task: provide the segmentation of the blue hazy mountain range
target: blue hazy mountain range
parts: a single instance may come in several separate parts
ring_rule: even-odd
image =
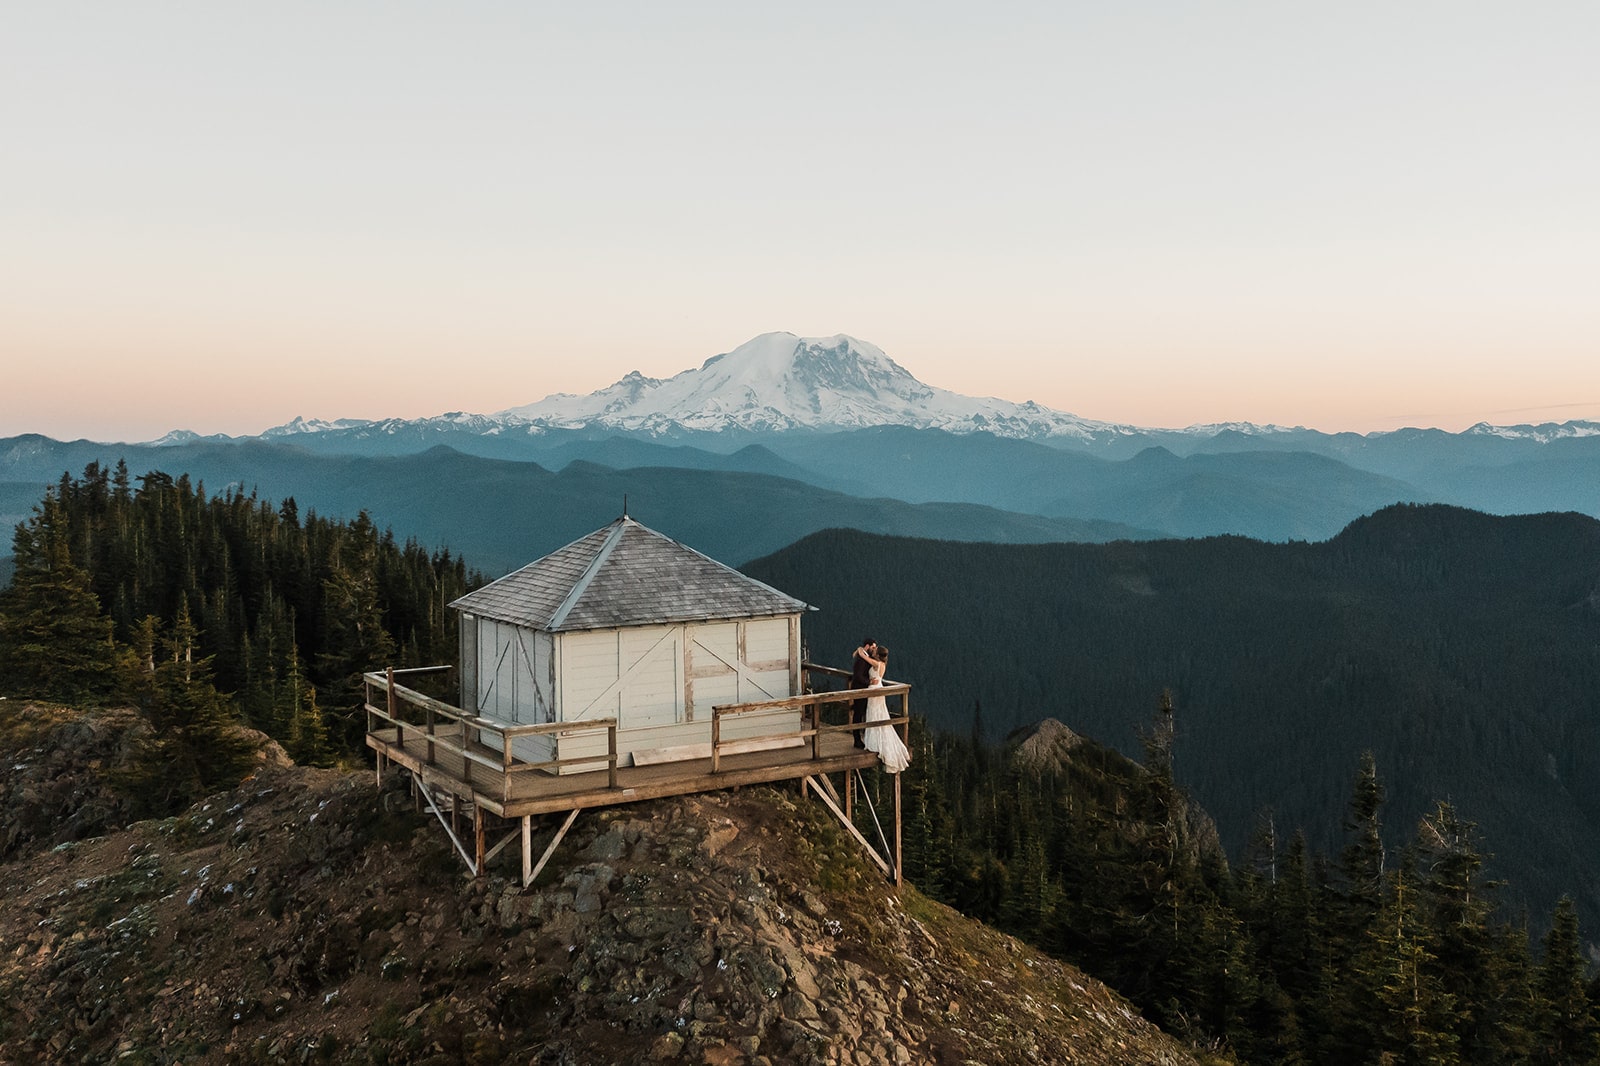
[[[1395,502],[1443,502],[1499,514],[1574,511],[1600,517],[1600,423],[1474,428],[1460,433],[1421,428],[1363,435],[1237,423],[1168,430],[1094,421],[1034,404],[964,396],[923,384],[872,344],[845,336],[814,338],[768,333],[667,380],[633,374],[588,396],[559,395],[490,415],[456,413],[421,419],[294,421],[252,437],[202,437],[182,430],[143,445],[56,441],[32,435],[0,440],[0,520],[20,519],[47,482],[92,462],[126,460],[134,475],[155,469],[201,477],[213,491],[232,484],[348,518],[360,507],[404,535],[452,547],[491,573],[515,565],[615,516],[627,491],[644,521],[737,563],[828,525],[955,539],[1007,541],[1243,535],[1270,541],[1329,539],[1352,520]],[[777,512],[750,506],[757,497]]]

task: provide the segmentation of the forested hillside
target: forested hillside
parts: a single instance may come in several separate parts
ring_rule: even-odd
[[[1493,874],[1514,874],[1511,900],[1546,915],[1560,894],[1573,894],[1587,928],[1600,920],[1600,604],[1600,522],[1576,514],[1498,518],[1443,506],[1402,506],[1364,518],[1327,543],[1267,544],[1238,538],[1089,545],[1000,546],[896,539],[839,530],[818,534],[744,569],[822,609],[805,620],[812,658],[840,662],[867,631],[892,648],[891,675],[915,685],[915,707],[936,726],[968,732],[976,719],[990,738],[1048,716],[1132,754],[1135,727],[1164,688],[1175,699],[1177,775],[1216,818],[1230,853],[1238,854],[1261,811],[1275,809],[1280,832],[1305,828],[1314,847],[1330,851],[1338,841],[1348,781],[1363,751],[1371,749],[1390,790],[1391,824],[1397,836],[1443,799],[1484,828]]]
[[[1367,1063],[1593,1063],[1600,1054],[1594,1007],[1600,985],[1588,983],[1577,917],[1569,899],[1559,900],[1533,958],[1526,921],[1496,914],[1498,885],[1486,875],[1478,830],[1446,802],[1399,831],[1402,847],[1384,847],[1385,787],[1369,757],[1352,774],[1338,844],[1319,854],[1298,834],[1281,833],[1270,817],[1259,822],[1239,863],[1230,868],[1174,772],[1171,707],[1164,697],[1141,732],[1143,766],[1048,721],[1007,754],[975,738],[914,730],[905,851],[907,875],[925,891],[1079,965],[1127,995],[1164,1028],[1262,1066]]]
[[[808,534],[836,524],[895,535],[1021,543],[1064,540],[1097,541],[1155,535],[1117,522],[1014,513],[968,503],[905,503],[880,486],[871,490],[875,498],[859,498],[768,473],[740,469],[614,468],[587,461],[572,461],[558,471],[530,462],[481,458],[440,446],[421,453],[378,457],[314,454],[293,445],[252,441],[234,444],[198,443],[168,447],[54,442],[42,437],[0,441],[0,484],[38,478],[25,496],[0,490],[0,504],[25,512],[61,474],[94,464],[109,471],[122,461],[136,474],[149,470],[182,471],[217,490],[225,487],[280,500],[289,497],[327,517],[354,520],[364,510],[433,550],[445,545],[491,576],[504,574],[614,520],[628,499],[631,512],[643,522],[732,565],[776,550]],[[782,467],[777,461],[754,466]]]
[[[300,513],[292,496],[280,505],[232,489],[214,496],[185,476],[150,473],[132,482],[124,465],[110,471],[92,463],[81,478],[63,477],[15,532],[15,581],[0,597],[0,681],[10,694],[94,703],[132,703],[151,721],[158,742],[146,765],[152,774],[176,757],[191,776],[169,775],[170,793],[158,806],[184,801],[227,779],[232,762],[205,752],[238,750],[230,725],[248,725],[278,740],[299,761],[322,766],[360,751],[364,727],[358,696],[359,673],[384,666],[454,661],[456,620],[445,604],[467,591],[471,579],[462,560],[380,532],[363,512],[351,523]]]
[[[1595,524],[1558,516],[1512,523],[1442,508],[1397,508],[1356,524],[1329,545],[1268,546],[1241,540],[1018,549],[991,559],[977,546],[826,533],[751,568],[789,590],[822,573],[825,586],[805,592],[836,625],[839,662],[864,627],[893,647],[891,673],[916,684],[915,708],[954,730],[914,720],[904,826],[905,873],[926,893],[1074,962],[1116,987],[1168,1030],[1254,1063],[1369,1061],[1590,1062],[1596,1054],[1595,988],[1586,986],[1579,908],[1524,888],[1580,894],[1592,875],[1577,788],[1509,777],[1550,723],[1533,713],[1501,727],[1485,708],[1514,679],[1546,696],[1578,693],[1595,635]],[[104,832],[130,817],[166,813],[236,782],[252,766],[250,725],[278,739],[303,763],[358,762],[362,748],[354,682],[362,669],[454,659],[449,602],[476,581],[461,559],[399,543],[365,516],[343,524],[232,490],[213,496],[187,478],[90,467],[81,478],[62,478],[16,533],[17,579],[0,599],[0,688],[6,695],[125,707],[89,734],[72,775],[54,773],[69,753],[35,748],[27,714],[6,715],[19,754],[16,797],[52,796],[50,809],[7,828],[0,855]],[[1220,752],[1255,752],[1255,764],[1230,763],[1236,791],[1265,796],[1285,774],[1329,774],[1330,823],[1309,843],[1293,827],[1313,823],[1281,802],[1276,817],[1248,808],[1230,866],[1211,818],[1189,798],[1189,783],[1215,789],[1226,769],[1192,753],[1205,738]],[[1034,711],[1083,722],[1090,699],[1102,699],[1143,764],[1056,726],[1037,731],[1009,755],[985,736]],[[1298,715],[1254,722],[1273,736],[1207,736],[1248,722],[1207,708],[1212,693],[1253,682],[1299,692]],[[1453,717],[1414,736],[1376,730],[1371,722],[1430,720],[1445,707]],[[1383,796],[1415,795],[1441,779],[1457,781],[1415,813]],[[1512,872],[1505,896],[1534,908],[1497,913],[1493,869]],[[1499,753],[1440,735],[1467,720]],[[1362,743],[1390,754],[1336,762],[1337,743]],[[1172,670],[1175,702],[1142,666],[1145,657]],[[1589,765],[1580,751],[1555,765],[1569,778]],[[1318,704],[1298,670],[1336,691]],[[1565,669],[1562,686],[1538,688],[1536,674]],[[810,569],[771,573],[822,549]],[[886,780],[870,775],[880,809]],[[1469,790],[1469,771],[1492,786]]]

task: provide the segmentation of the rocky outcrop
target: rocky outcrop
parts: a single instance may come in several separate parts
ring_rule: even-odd
[[[0,847],[0,860],[58,843],[84,839],[128,820],[127,802],[109,784],[111,774],[127,764],[132,748],[147,727],[133,710],[120,710],[86,713],[8,700],[0,702]]]
[[[1070,760],[1072,751],[1084,744],[1084,738],[1054,718],[1045,718],[1030,726],[1013,732],[1006,740],[1012,746],[1012,755],[1018,764],[1036,773],[1050,772],[1059,773],[1065,770]]]
[[[0,1061],[230,1062],[851,1064],[908,1063],[1175,1063],[1191,1061],[1185,1048],[1140,1019],[1120,998],[1082,974],[928,900],[909,887],[898,897],[817,804],[792,791],[756,788],[584,813],[537,884],[525,890],[509,875],[467,881],[438,824],[416,813],[398,772],[381,790],[371,775],[266,765],[249,781],[182,814],[0,863],[0,998]]]

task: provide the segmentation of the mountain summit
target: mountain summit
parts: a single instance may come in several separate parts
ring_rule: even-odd
[[[1012,437],[1083,436],[1118,428],[1033,404],[966,396],[924,384],[875,345],[843,334],[820,338],[800,337],[784,331],[760,335],[731,351],[706,360],[702,366],[661,381],[632,372],[614,384],[584,397],[558,393],[536,403],[500,411],[498,417],[524,420],[560,429],[599,425],[614,429],[665,434],[678,431],[845,429],[894,424],[964,433],[982,429]]]

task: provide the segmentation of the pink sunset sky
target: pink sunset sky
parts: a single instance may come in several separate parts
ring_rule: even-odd
[[[1116,5],[808,5],[779,12],[745,4],[455,5],[433,9],[356,1],[246,9],[198,3],[22,5],[0,39],[0,116],[8,161],[0,180],[0,434],[145,441],[173,429],[250,434],[296,417],[376,417],[500,410],[558,392],[592,392],[632,370],[665,378],[769,330],[865,338],[931,385],[1153,427],[1240,420],[1342,430],[1600,419],[1600,63],[1600,7],[1592,4]]]

